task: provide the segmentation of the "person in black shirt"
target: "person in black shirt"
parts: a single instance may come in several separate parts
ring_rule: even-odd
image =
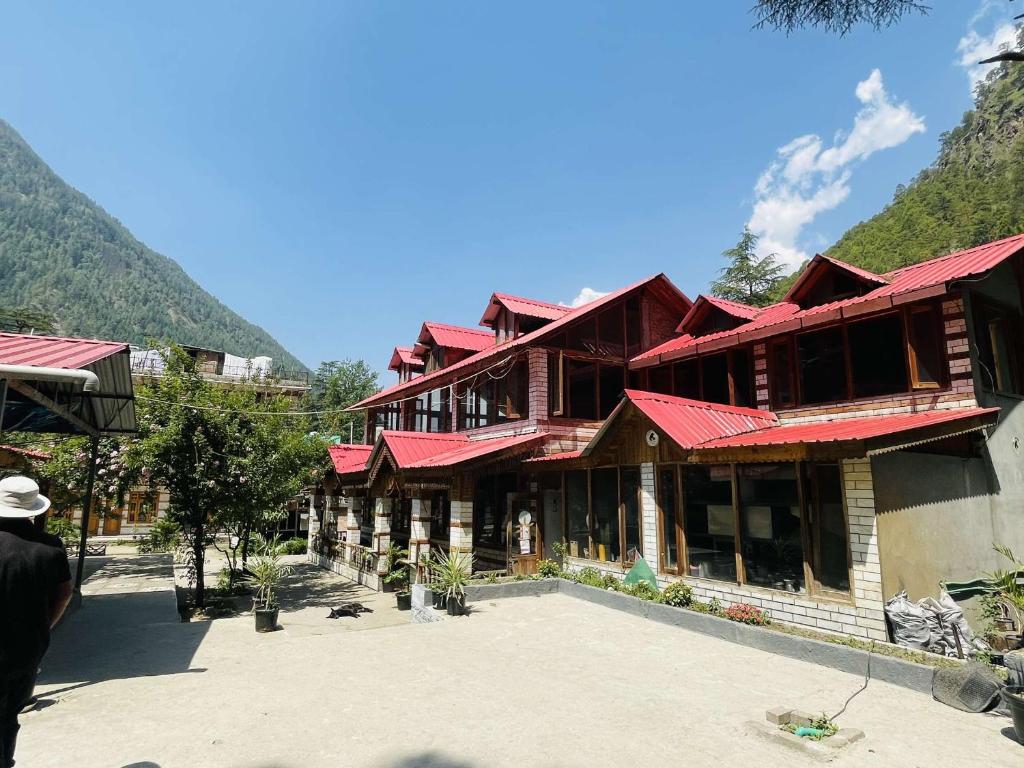
[[[49,499],[39,494],[38,485],[28,477],[13,476],[0,480],[0,768],[13,766],[19,711],[32,694],[39,665],[49,645],[50,631],[64,612],[72,593],[69,565],[63,544],[59,538],[39,531],[31,522],[32,518],[46,511],[50,505]]]

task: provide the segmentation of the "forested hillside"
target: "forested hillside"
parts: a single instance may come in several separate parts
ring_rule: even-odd
[[[142,343],[150,337],[223,350],[237,355],[270,355],[280,367],[292,368],[305,367],[261,328],[243,319],[199,286],[174,261],[151,250],[93,201],[64,182],[43,162],[8,123],[0,122],[0,308],[29,307],[54,314],[61,333]]]
[[[1024,231],[1024,63],[1001,64],[979,88],[974,109],[965,113],[960,124],[942,136],[938,159],[907,186],[898,188],[892,202],[876,216],[849,229],[827,254],[879,273],[953,251]]]

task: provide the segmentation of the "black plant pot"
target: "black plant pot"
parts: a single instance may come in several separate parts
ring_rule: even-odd
[[[1024,701],[1021,697],[1024,693],[1024,686],[1006,686],[1001,689],[1000,694],[1003,701],[1010,711],[1016,734],[1018,741],[1024,744]]]
[[[398,610],[403,611],[411,610],[411,601],[412,597],[411,592],[398,592],[396,595],[396,606]]]
[[[446,599],[446,595],[444,592],[436,591],[432,591],[432,604],[434,609],[441,610],[445,609]]]
[[[272,632],[277,628],[277,624],[279,609],[275,607],[271,609],[255,609],[254,611],[256,632],[261,633]]]
[[[452,597],[447,600],[447,613],[452,616],[465,615],[465,595],[454,597]]]

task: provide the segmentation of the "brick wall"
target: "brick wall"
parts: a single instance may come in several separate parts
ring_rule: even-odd
[[[755,401],[757,409],[766,410],[771,410],[769,391],[767,355],[767,345],[763,343],[758,343],[753,346],[753,359],[755,382]]]

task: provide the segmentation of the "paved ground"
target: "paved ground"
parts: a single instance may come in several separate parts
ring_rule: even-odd
[[[24,717],[19,767],[243,768],[355,767],[388,768],[490,768],[494,766],[753,766],[775,768],[814,765],[809,759],[749,734],[742,725],[775,705],[797,706],[812,711],[835,710],[863,682],[856,677],[645,621],[557,594],[481,604],[471,616],[426,625],[394,624],[405,617],[389,610],[391,595],[365,598],[380,609],[359,619],[330,621],[317,605],[369,594],[323,571],[316,574],[308,601],[295,586],[296,612],[282,615],[283,631],[258,637],[250,616],[180,625],[166,602],[167,566],[152,558],[116,558],[90,578],[84,609],[59,629],[39,690],[45,707]],[[873,681],[851,704],[841,723],[867,732],[867,738],[833,764],[850,767],[953,766],[1020,767],[1024,748],[1011,739],[1006,717],[963,714],[906,690]],[[150,592],[118,592],[131,583],[150,586]],[[166,577],[132,575],[165,569]]]

